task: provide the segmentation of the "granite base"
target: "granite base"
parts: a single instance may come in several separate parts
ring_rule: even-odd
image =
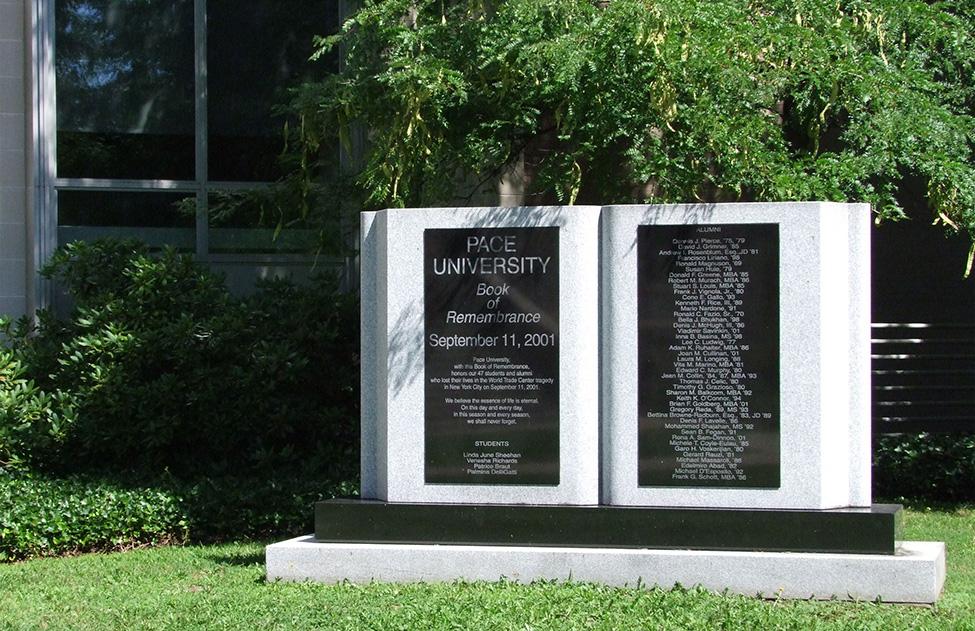
[[[894,555],[553,547],[536,546],[339,543],[317,542],[311,535],[273,544],[266,549],[267,580],[368,583],[372,581],[393,582],[495,581],[503,578],[520,582],[539,580],[568,580],[620,586],[702,586],[708,590],[771,598],[863,600],[908,603],[933,603],[940,597],[945,577],[945,548],[941,542],[903,542]]]

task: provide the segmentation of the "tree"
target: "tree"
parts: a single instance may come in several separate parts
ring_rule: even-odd
[[[534,202],[586,203],[787,200],[863,201],[872,204],[877,220],[903,218],[906,208],[925,209],[950,232],[963,231],[975,237],[975,20],[975,4],[907,0],[612,0],[371,0],[347,21],[340,34],[320,39],[320,54],[339,46],[344,52],[343,70],[324,81],[303,86],[293,102],[302,119],[300,142],[313,149],[334,136],[346,144],[355,126],[369,130],[369,144],[356,183],[368,207],[442,203],[464,191],[472,179],[492,180],[523,164],[528,199]]]

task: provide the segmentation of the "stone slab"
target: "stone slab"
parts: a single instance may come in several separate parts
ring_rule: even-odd
[[[899,538],[902,512],[900,505],[875,505],[870,508],[823,510],[774,510],[624,507],[616,506],[547,506],[443,504],[408,504],[351,499],[319,501],[315,506],[315,539],[322,542],[347,543],[449,544],[723,550],[799,552],[821,552],[894,555]]]
[[[849,467],[850,479],[849,484],[850,504],[854,506],[868,506],[872,500],[872,423],[862,420],[871,418],[871,319],[871,246],[872,212],[867,205],[856,205],[848,212],[849,228],[849,289],[850,293],[848,322],[850,326],[849,353],[851,386],[850,391],[849,440],[850,452]]]
[[[361,215],[362,289],[362,497],[387,501],[414,502],[592,505],[599,501],[598,321],[599,207],[575,207],[394,209]],[[425,319],[425,254],[430,232],[455,229],[488,230],[497,229],[556,228],[558,253],[558,415],[558,460],[557,483],[429,483],[426,475],[425,444],[426,412]]]
[[[601,287],[601,375],[603,503],[618,505],[821,509],[869,505],[869,291],[869,239],[864,222],[870,217],[868,205],[818,203],[787,203],[644,206],[607,206],[602,210]],[[719,225],[774,224],[778,228],[779,376],[779,450],[777,456],[780,475],[777,488],[720,488],[704,483],[692,486],[640,486],[638,482],[638,337],[637,232],[639,226],[709,226]]]
[[[318,543],[309,535],[274,544],[266,548],[267,580],[368,583],[372,581],[391,582],[495,581],[503,579],[525,582],[537,580],[568,580],[620,586],[702,586],[710,591],[774,598],[862,600],[904,603],[933,603],[940,597],[945,577],[945,548],[941,542],[903,542],[896,556],[873,555],[596,548],[380,544]]]
[[[380,396],[380,375],[378,361],[378,340],[380,327],[385,328],[385,315],[377,310],[379,297],[377,297],[379,242],[385,238],[379,234],[383,224],[376,222],[377,212],[362,212],[360,216],[360,253],[359,260],[360,282],[360,490],[361,497],[378,498],[380,483],[384,488],[387,481],[378,479],[381,472],[385,476],[385,469],[380,470],[379,459],[381,453],[385,453],[386,445],[379,442],[386,437],[379,432],[379,416],[384,414],[385,401]]]

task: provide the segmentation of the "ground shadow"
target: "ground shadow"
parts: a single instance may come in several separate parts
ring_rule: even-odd
[[[263,565],[265,562],[265,553],[263,551],[256,553],[219,553],[207,554],[205,558],[217,564],[244,567],[255,565]]]

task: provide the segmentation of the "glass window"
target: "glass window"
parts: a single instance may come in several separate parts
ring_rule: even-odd
[[[208,218],[209,250],[213,253],[235,254],[254,253],[306,253],[312,251],[319,243],[317,232],[310,227],[291,223],[278,231],[278,201],[269,195],[261,195],[262,191],[236,193],[217,192],[209,197],[210,212]]]
[[[313,37],[329,32],[337,22],[337,3],[333,1],[307,0],[264,0],[247,2],[245,11],[240,0],[207,0],[208,161],[209,179],[228,181],[271,181],[281,176],[276,159],[283,145],[283,118],[274,114],[275,107],[286,101],[288,88],[304,80],[320,76],[328,70],[327,63],[310,64],[308,60],[313,51]]]
[[[279,227],[273,208],[288,202],[273,198],[264,184],[282,176],[278,159],[284,147],[285,118],[279,113],[291,87],[336,69],[337,60],[309,62],[315,36],[337,30],[339,0],[52,0],[56,123],[54,206],[43,216],[43,252],[72,240],[111,236],[139,238],[154,246],[170,244],[194,253],[211,261],[278,258],[291,261],[316,249],[319,231],[291,224]],[[236,203],[222,203],[230,195]]]
[[[57,100],[57,175],[63,178],[194,179],[194,126],[195,122],[193,0],[58,0],[55,4],[55,65]]]
[[[172,245],[182,250],[193,251],[195,244],[195,219],[192,209],[192,195],[151,191],[103,191],[63,190],[58,192],[58,242],[64,243],[76,240],[90,240],[101,237],[136,238],[152,246]]]

